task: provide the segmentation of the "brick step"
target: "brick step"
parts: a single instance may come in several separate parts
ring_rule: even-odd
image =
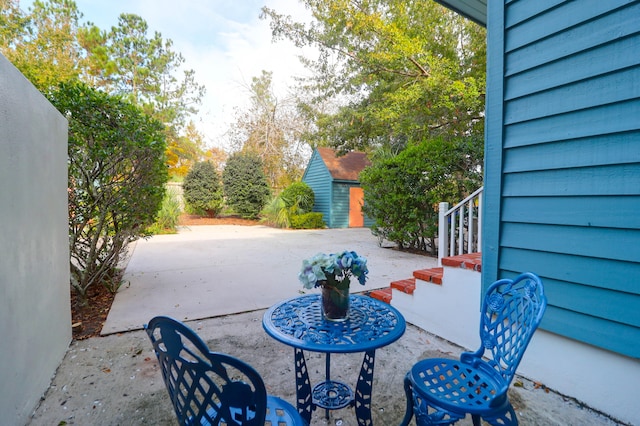
[[[472,253],[442,258],[442,266],[459,267],[465,269],[471,269],[478,272],[481,272],[482,256],[480,252]]]
[[[423,281],[441,285],[443,276],[443,267],[436,267],[427,269],[414,271],[413,275],[415,278]]]
[[[382,289],[374,290],[369,293],[369,296],[373,298],[381,301],[385,303],[390,303],[392,298],[392,291],[391,287],[387,287]]]
[[[369,295],[376,299],[387,303],[391,303],[392,295],[392,288],[410,295],[414,293],[416,286],[416,279],[432,283],[438,285],[442,285],[443,275],[443,267],[436,267],[422,270],[417,270],[413,272],[413,278],[404,279],[391,282],[390,287],[371,291]],[[481,253],[478,252],[442,258],[442,265],[450,267],[459,267],[465,269],[471,269],[475,271],[481,272]]]
[[[415,282],[415,278],[408,278],[410,279],[405,279],[391,282],[391,288],[394,289],[394,288],[404,293],[409,294],[413,294],[416,287]]]

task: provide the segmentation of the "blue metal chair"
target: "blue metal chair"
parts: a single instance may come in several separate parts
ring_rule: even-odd
[[[306,425],[294,407],[282,399],[267,395],[264,383],[258,372],[245,362],[225,354],[212,352],[196,333],[182,323],[169,317],[160,316],[153,319],[144,327],[152,343],[161,368],[163,378],[173,404],[176,415],[181,425],[253,425],[257,426],[270,425]]]
[[[523,355],[544,314],[547,302],[541,280],[533,273],[523,273],[513,280],[505,279],[493,283],[488,289],[482,305],[480,328],[481,347],[475,352],[462,353],[459,360],[439,358],[421,360],[415,364],[405,377],[405,390],[407,397],[406,413],[401,425],[406,426],[415,413],[417,426],[452,424],[465,417],[467,413],[471,414],[474,426],[480,426],[481,418],[493,425],[517,425],[518,421],[514,410],[508,399],[507,391]],[[489,351],[489,359],[483,359],[484,351]]]

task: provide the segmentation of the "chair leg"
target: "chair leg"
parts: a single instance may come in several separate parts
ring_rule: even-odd
[[[474,426],[481,426],[481,417],[478,415],[472,415],[472,419],[473,423]]]
[[[405,415],[401,422],[400,426],[407,426],[413,417],[415,417],[416,426],[443,425],[452,425],[466,416],[466,415],[447,411],[434,405],[428,404],[422,397],[414,394],[412,383],[410,377],[410,372],[405,377],[404,383],[407,405]]]
[[[518,426],[518,422],[516,414],[511,404],[507,402],[504,410],[502,410],[492,415],[488,416],[483,416],[483,419],[493,426]]]
[[[405,415],[401,422],[400,426],[407,426],[411,420],[413,416],[413,394],[412,387],[408,373],[404,380],[404,388],[406,396],[406,406]]]

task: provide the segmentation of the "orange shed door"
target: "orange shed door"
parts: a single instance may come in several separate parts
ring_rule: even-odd
[[[359,187],[351,187],[349,194],[350,198],[349,205],[349,227],[364,227],[364,216],[362,208],[364,201],[364,196],[363,189]]]

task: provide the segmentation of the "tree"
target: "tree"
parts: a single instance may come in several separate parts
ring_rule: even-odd
[[[304,127],[300,116],[297,112],[294,98],[278,99],[272,91],[272,73],[263,70],[260,77],[253,77],[251,85],[247,89],[251,95],[251,103],[247,110],[237,112],[236,121],[229,132],[231,143],[235,150],[255,154],[262,160],[265,174],[272,188],[283,188],[301,177],[308,157],[306,148],[300,139],[301,132]]]
[[[195,163],[207,155],[203,151],[204,145],[203,136],[196,128],[194,122],[189,122],[182,136],[177,136],[172,138],[168,138],[167,149],[167,161],[170,175],[175,176],[185,176]]]
[[[481,163],[474,160],[481,156],[477,151],[482,149],[483,139],[474,138],[457,138],[448,140],[444,138],[434,138],[409,146],[399,154],[387,153],[387,156],[374,159],[373,164],[362,171],[360,177],[365,196],[363,210],[369,217],[376,218],[372,230],[373,234],[394,242],[401,248],[412,248],[436,254],[436,246],[434,242],[437,235],[438,217],[437,206],[439,202],[447,201],[454,204],[482,184]]]
[[[111,93],[122,95],[165,125],[171,171],[178,175],[184,175],[189,166],[202,157],[202,138],[191,122],[187,123],[188,116],[195,114],[205,92],[205,87],[196,83],[194,70],[186,70],[181,78],[177,75],[185,61],[183,56],[173,50],[173,42],[169,39],[163,39],[161,33],[155,32],[150,36],[147,22],[140,16],[133,14],[121,14],[118,19],[118,25],[102,35],[92,37],[96,42],[88,51],[88,61],[98,70],[102,69],[101,73],[93,73],[95,81]]]
[[[342,105],[337,112],[316,114],[317,131],[308,136],[310,144],[329,144],[344,151],[389,145],[403,147],[411,140],[417,141],[441,135],[481,135],[483,131],[485,68],[485,30],[429,0],[375,0],[364,2],[345,0],[302,0],[316,20],[309,24],[297,23],[287,16],[265,7],[261,17],[270,19],[274,39],[286,38],[301,46],[313,46],[319,51],[317,58],[303,58],[303,62],[313,73],[313,78],[305,83],[307,88],[318,93],[317,100],[338,99]],[[312,101],[307,108],[314,110]]]
[[[87,53],[99,69],[106,59],[102,53],[106,47],[110,63],[116,65],[103,75],[103,83],[111,92],[123,95],[132,102],[142,108],[177,133],[186,125],[186,117],[197,112],[196,106],[200,103],[205,89],[195,81],[195,71],[186,69],[181,80],[176,75],[185,60],[182,55],[173,51],[173,42],[169,39],[163,39],[161,33],[157,32],[150,36],[147,22],[139,15],[122,13],[118,19],[118,24],[102,37],[94,37],[97,41]],[[101,39],[105,44],[100,44]]]
[[[80,45],[84,51],[84,57],[82,63],[82,79],[92,87],[101,88],[106,90],[110,86],[112,76],[117,70],[117,64],[113,59],[107,45],[107,32],[90,23],[79,28],[77,36]]]
[[[198,214],[206,214],[210,217],[214,217],[221,211],[223,204],[223,191],[219,176],[214,165],[207,161],[195,163],[186,176],[183,183],[183,195],[186,203],[192,211]]]
[[[244,218],[252,219],[257,218],[262,209],[269,198],[270,192],[266,177],[263,172],[262,163],[259,157],[250,153],[235,153],[229,157],[222,176],[225,197],[229,206],[239,215]]]
[[[137,108],[118,97],[111,96],[79,83],[63,84],[48,94],[49,99],[69,121],[68,156],[69,160],[69,226],[71,285],[82,301],[86,302],[87,290],[93,285],[104,284],[114,293],[121,283],[116,279],[118,265],[126,251],[129,243],[144,235],[147,227],[153,223],[162,202],[167,175],[164,156],[165,142],[162,124],[150,118]]]
[[[65,82],[78,78],[80,71],[78,65],[81,61],[80,47],[76,38],[78,22],[82,15],[73,0],[54,0],[44,1],[36,0],[28,14],[19,9],[19,2],[12,0],[0,0],[0,50],[41,92],[57,86],[58,82]]]
[[[117,25],[109,31],[102,30],[90,22],[79,26],[79,20],[82,16],[73,0],[36,0],[29,12],[21,11],[18,0],[0,0],[0,51],[35,85],[44,92],[60,83],[78,79],[94,87],[100,88],[112,95],[122,95],[165,125],[166,138],[170,146],[168,154],[172,166],[176,165],[176,174],[184,175],[191,164],[202,156],[201,138],[194,138],[194,131],[189,126],[189,116],[195,113],[204,93],[204,87],[196,82],[194,70],[181,70],[184,63],[183,56],[173,50],[173,42],[156,32],[150,37],[147,23],[141,17],[131,14],[121,14]]]
[[[228,156],[226,151],[219,147],[211,147],[204,152],[204,157],[207,161],[211,162],[215,165],[218,172],[221,173],[227,160]]]

